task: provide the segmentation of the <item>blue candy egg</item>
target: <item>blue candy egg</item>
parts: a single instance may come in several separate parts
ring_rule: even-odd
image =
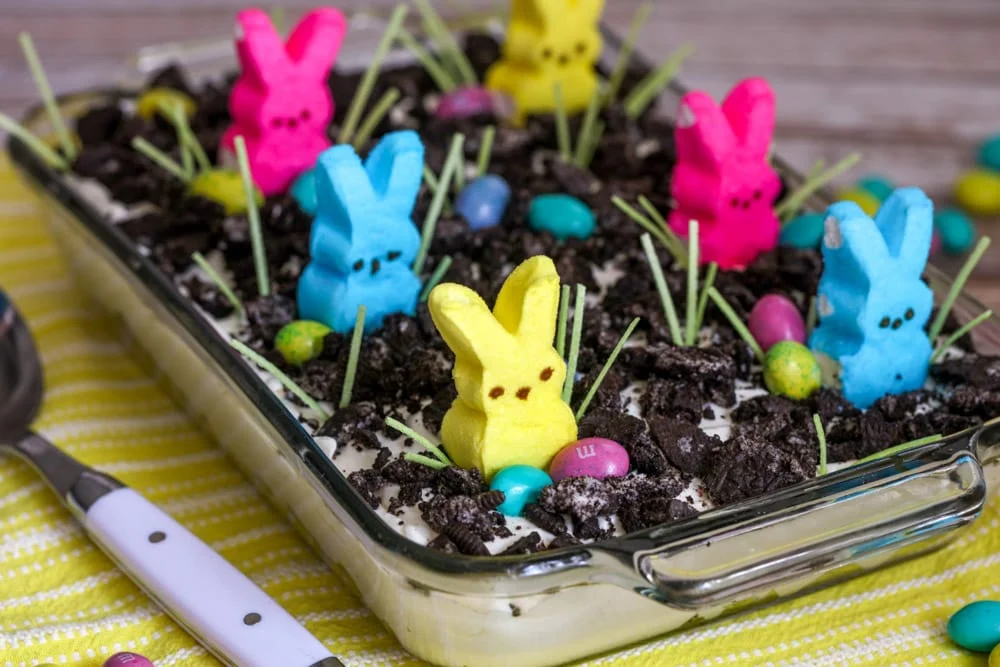
[[[591,209],[582,201],[570,195],[564,194],[546,194],[535,197],[531,202],[528,214],[529,224],[532,229],[539,232],[548,232],[561,241],[571,237],[582,239],[587,239],[592,235],[596,227],[596,218]]]
[[[806,213],[795,217],[786,224],[782,226],[778,243],[782,246],[803,249],[815,249],[819,248],[824,231],[824,215],[820,213]]]
[[[316,186],[315,167],[304,172],[297,177],[290,188],[290,194],[304,212],[311,216],[315,216],[318,208],[318,202],[316,190]]]
[[[942,248],[948,254],[961,254],[968,251],[972,246],[975,240],[975,227],[970,217],[960,210],[952,208],[938,210],[934,217],[934,225],[940,235]]]
[[[471,181],[463,188],[456,201],[455,207],[458,213],[464,217],[471,229],[477,230],[495,226],[502,220],[511,196],[511,190],[506,180],[497,175],[487,174]]]
[[[996,134],[986,139],[980,146],[978,153],[978,163],[984,167],[996,171],[1000,171],[1000,134]]]
[[[867,191],[881,201],[883,201],[889,197],[895,189],[895,185],[888,179],[880,175],[872,174],[862,178],[857,182],[857,186],[862,189]]]
[[[542,489],[553,484],[551,477],[541,469],[526,465],[515,465],[503,469],[494,475],[490,485],[490,490],[500,490],[506,495],[503,503],[496,508],[506,516],[519,516],[526,505],[536,501]]]
[[[967,649],[974,651],[988,653],[1000,643],[1000,602],[994,601],[978,601],[967,605],[951,616],[947,626],[948,634],[955,643]]]

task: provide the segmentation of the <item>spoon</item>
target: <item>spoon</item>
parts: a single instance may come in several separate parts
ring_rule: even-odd
[[[98,546],[169,614],[225,664],[246,667],[344,667],[325,646],[241,572],[147,499],[112,477],[80,463],[29,428],[42,405],[43,383],[41,363],[29,328],[6,294],[0,289],[0,452],[9,451],[21,456],[41,474]]]

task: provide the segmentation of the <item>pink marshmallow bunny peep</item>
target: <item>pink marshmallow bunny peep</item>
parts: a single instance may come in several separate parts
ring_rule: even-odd
[[[233,122],[222,138],[222,149],[232,154],[235,136],[244,136],[254,181],[264,194],[268,196],[284,192],[298,175],[314,165],[319,154],[330,146],[326,129],[333,118],[334,102],[326,82],[347,31],[347,21],[338,9],[325,7],[311,10],[297,23],[286,43],[275,29],[266,13],[258,9],[242,10],[237,17],[235,35],[236,51],[242,70],[229,99],[229,107]]]
[[[737,84],[720,106],[706,93],[697,90],[685,94],[680,103],[675,132],[677,158],[671,186],[675,207],[668,219],[669,226],[681,236],[687,236],[690,220],[699,222],[700,258],[703,263],[716,262],[722,269],[742,269],[759,255],[774,248],[778,241],[780,226],[773,204],[781,189],[780,177],[768,162],[775,120],[775,98],[768,82],[761,78],[749,78]]]

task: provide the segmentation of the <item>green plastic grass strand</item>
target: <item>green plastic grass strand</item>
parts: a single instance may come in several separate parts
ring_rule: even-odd
[[[192,256],[193,260],[199,267],[209,278],[220,292],[234,308],[237,313],[242,314],[244,311],[244,306],[240,299],[230,287],[225,280],[204,256],[199,252],[195,252]]]
[[[491,159],[492,149],[494,144],[496,133],[496,128],[493,124],[484,129],[481,139],[476,165],[476,173],[478,177],[482,177],[487,173]]]
[[[694,45],[690,43],[684,43],[678,48],[654,70],[647,75],[630,93],[624,101],[624,108],[627,116],[633,119],[638,118],[656,98],[669,84],[675,76],[685,61],[694,51]]]
[[[453,262],[452,257],[449,255],[441,259],[434,271],[424,286],[419,299],[421,303],[426,302],[431,292],[442,280]]]
[[[711,287],[708,291],[709,296],[727,319],[732,327],[751,348],[759,361],[763,363],[765,355],[759,344],[722,295],[715,287]]]
[[[562,399],[565,403],[570,404],[577,366],[582,335],[586,290],[585,286],[578,284],[576,288],[576,297],[574,307],[574,317],[568,356],[566,378],[564,383]]]
[[[602,92],[599,85],[595,89],[584,114],[577,138],[575,153],[573,157],[573,163],[578,167],[582,169],[586,168],[587,164],[585,163],[586,155],[593,140],[593,135],[601,106]]]
[[[0,113],[0,129],[21,140],[48,165],[53,168],[62,171],[68,170],[69,166],[65,159],[43,141],[37,137],[6,114]]]
[[[463,155],[464,135],[457,133],[453,138],[437,187],[423,224],[421,243],[412,271],[417,275],[421,274],[436,226],[442,212],[452,179],[460,164],[464,160]]]
[[[557,136],[557,143],[560,156],[563,161],[569,162],[572,157],[572,150],[569,123],[565,107],[561,84],[557,82],[553,87],[554,101],[554,114]]]
[[[664,233],[663,229],[657,227],[655,223],[636,209],[616,195],[611,198],[613,204],[650,234],[658,240],[669,253],[677,259],[668,236]]]
[[[189,183],[191,180],[185,172],[182,166],[142,137],[134,137],[130,145],[135,150],[166,171],[185,183]]]
[[[891,447],[856,461],[854,465],[870,462],[891,456],[905,451],[936,442],[942,439],[942,434],[935,434]]]
[[[686,332],[685,337],[685,343],[688,347],[693,345],[698,332],[697,327],[698,277],[699,249],[699,223],[695,220],[690,220],[688,231],[688,252],[689,260],[687,270],[687,287],[685,321]]]
[[[785,223],[790,221],[798,212],[811,196],[860,162],[862,154],[855,152],[826,169],[816,173],[811,172],[804,182],[775,206],[774,213]]]
[[[639,204],[645,211],[652,221],[662,233],[663,237],[667,239],[666,248],[670,252],[681,267],[686,267],[688,262],[687,251],[682,239],[674,233],[662,215],[645,195],[639,195],[638,200]]]
[[[713,287],[718,271],[718,266],[714,261],[707,267],[702,289],[698,302],[698,307],[696,319],[696,331],[700,331],[707,308],[708,300],[708,290]]]
[[[379,124],[391,110],[401,97],[401,93],[397,88],[393,87],[383,93],[381,97],[368,113],[358,128],[352,143],[355,150],[360,150],[368,141]]]
[[[67,160],[72,161],[76,158],[78,151],[60,111],[46,74],[39,58],[32,39],[29,33],[23,31],[19,36],[20,45],[37,89],[41,97],[49,119],[60,145]]]
[[[384,420],[387,425],[405,436],[412,439],[423,448],[430,453],[440,462],[446,466],[453,465],[450,459],[439,446],[430,441],[430,440],[394,418],[389,417]]]
[[[599,120],[595,123],[593,131],[590,134],[587,144],[581,158],[579,167],[582,169],[589,169],[597,150],[604,135],[606,128],[604,121]]]
[[[268,11],[268,15],[275,30],[279,35],[284,35],[286,30],[286,16],[284,7],[280,6],[275,6]]]
[[[371,95],[378,75],[382,68],[382,64],[399,32],[408,11],[406,5],[398,5],[392,13],[385,31],[355,94],[352,99],[339,135],[338,143],[344,144],[351,143],[361,118],[362,113]]]
[[[936,348],[930,359],[930,363],[933,364],[940,360],[947,350],[951,347],[962,337],[974,328],[989,319],[993,314],[993,310],[987,310],[968,322],[950,335]]]
[[[199,171],[209,171],[213,166],[204,149],[191,129],[187,116],[184,112],[181,104],[177,101],[169,112],[169,116],[178,132],[181,141],[182,147],[187,147],[194,159]]]
[[[978,242],[958,273],[949,290],[929,329],[928,336],[933,344],[941,333],[947,318],[953,308],[954,304],[976,266],[990,245],[991,241],[990,237],[983,237]]]
[[[575,414],[575,418],[578,423],[581,420],[590,404],[623,348],[630,338],[641,320],[636,316],[632,321],[611,352],[584,398]]]
[[[436,470],[440,470],[448,467],[448,465],[438,460],[419,454],[411,452],[406,452],[403,457],[405,460],[423,465]]]
[[[822,172],[825,167],[825,160],[821,158],[816,160],[806,175],[806,180],[810,180],[818,177]]]
[[[428,0],[413,0],[421,16],[428,34],[433,37],[442,53],[442,57],[446,57],[465,85],[474,86],[478,84],[478,80],[474,68],[455,38],[453,32],[449,29]]]
[[[251,242],[258,286],[259,296],[266,297],[270,295],[270,280],[259,212],[257,207],[255,187],[251,174],[244,136],[240,135],[235,138],[234,142],[246,200]]]
[[[652,2],[645,2],[636,10],[625,40],[619,53],[614,69],[610,78],[606,98],[606,104],[610,106],[614,103],[624,81],[640,34],[649,17],[652,7]]]
[[[806,333],[807,339],[812,333],[817,323],[818,316],[816,295],[810,297],[808,308],[806,315]]]
[[[561,359],[564,358],[566,338],[566,333],[568,321],[569,304],[571,293],[571,289],[569,285],[562,285],[558,314],[556,338],[556,349]]]
[[[349,353],[339,406],[342,410],[350,404],[352,396],[363,337],[367,308],[363,303],[358,308],[349,349]]]
[[[813,423],[817,434],[819,449],[819,466],[817,475],[820,476],[826,475],[828,471],[827,454],[827,442],[824,428],[819,414],[813,414]]]
[[[672,341],[678,346],[683,346],[684,340],[673,300],[666,282],[659,259],[656,254],[649,233],[641,235],[641,244],[648,262],[670,332]]]
[[[315,399],[310,396],[290,378],[273,364],[255,351],[236,339],[230,339],[230,345],[245,357],[278,380],[284,388],[294,395],[304,404],[316,413],[322,421],[328,420],[330,416]]]
[[[190,182],[195,176],[195,163],[193,155],[185,140],[179,128],[177,134],[178,143],[181,159],[181,167],[185,175],[185,181]]]
[[[420,63],[439,89],[445,94],[452,91],[458,86],[451,73],[447,71],[429,51],[421,45],[417,39],[409,32],[405,28],[401,28],[398,35],[400,41]]]

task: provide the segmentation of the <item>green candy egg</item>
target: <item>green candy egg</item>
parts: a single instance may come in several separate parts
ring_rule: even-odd
[[[766,386],[771,393],[785,396],[795,400],[801,400],[807,398],[821,387],[822,375],[820,366],[813,354],[806,346],[794,341],[781,341],[770,348],[765,357],[764,364],[764,377]]]
[[[976,169],[965,172],[955,185],[955,199],[963,209],[974,215],[983,216],[989,216],[1000,214],[1000,174],[982,169]]]
[[[287,363],[297,366],[317,357],[322,352],[324,339],[332,330],[322,323],[308,320],[298,320],[285,325],[278,333],[275,339],[275,346]]]
[[[530,228],[538,232],[549,232],[559,240],[563,241],[569,238],[587,239],[594,233],[596,226],[596,219],[592,210],[582,201],[568,194],[543,194],[534,198],[529,206],[528,219]]]
[[[212,169],[201,173],[193,179],[189,186],[189,191],[193,194],[199,195],[222,205],[227,215],[235,215],[245,213],[247,209],[247,203],[241,174],[237,171],[218,169]],[[261,193],[255,188],[255,199],[257,206],[263,205],[264,199]]]

